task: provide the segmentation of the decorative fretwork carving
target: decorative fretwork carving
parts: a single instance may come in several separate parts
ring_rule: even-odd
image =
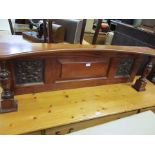
[[[127,58],[120,60],[120,61],[117,68],[116,75],[117,76],[125,76],[130,74],[131,69],[134,59],[132,58]]]
[[[16,84],[21,84],[36,83],[43,82],[43,61],[41,60],[26,60],[22,61],[16,61],[15,64],[15,76]]]

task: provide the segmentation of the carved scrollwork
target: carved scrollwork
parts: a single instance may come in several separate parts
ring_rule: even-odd
[[[15,64],[15,76],[16,84],[21,84],[34,83],[43,82],[43,61],[41,60],[26,60],[22,61],[16,61]]]
[[[116,76],[125,76],[130,74],[131,69],[134,59],[132,58],[124,58],[126,59],[121,59],[121,60],[118,65],[117,67]]]

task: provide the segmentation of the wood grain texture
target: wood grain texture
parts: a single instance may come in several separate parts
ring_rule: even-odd
[[[106,46],[86,46],[82,45],[48,44],[7,44],[3,43],[5,44],[0,44],[0,62],[1,68],[4,61],[6,65],[6,69],[10,74],[10,78],[8,82],[10,86],[8,91],[15,95],[20,94],[31,93],[35,93],[45,91],[84,87],[90,86],[94,86],[106,84],[132,82],[142,62],[142,57],[145,55],[149,55],[150,57],[154,57],[155,53],[153,49],[140,47]]]
[[[72,123],[76,123],[84,121],[88,121],[96,118],[97,119],[121,113],[126,113],[128,112],[155,106],[155,94],[154,96],[155,89],[154,84],[148,81],[147,91],[140,93],[130,87],[131,83],[119,84],[108,85],[100,86],[85,88],[74,89],[40,93],[14,96],[19,102],[18,108],[18,112],[7,113],[0,116],[0,134],[22,134],[40,130],[57,127],[65,125],[68,125]]]
[[[46,135],[62,135],[70,133],[76,131],[84,129],[90,127],[101,124],[111,121],[126,117],[132,115],[136,114],[137,112],[137,110],[132,110],[134,111],[120,113],[116,114],[103,117],[91,119],[92,120],[82,121],[78,123],[73,123],[66,125],[56,127],[52,128],[46,129],[44,131]],[[36,132],[32,133],[35,134],[36,134]],[[31,132],[30,134],[32,134]]]
[[[72,88],[76,88],[89,86],[93,86],[107,84],[116,83],[120,83],[132,81],[135,76],[139,66],[141,62],[141,56],[134,54],[127,54],[125,53],[121,55],[116,52],[111,53],[105,52],[88,52],[79,50],[81,51],[75,52],[65,52],[61,53],[57,52],[58,53],[47,54],[47,53],[42,56],[33,56],[26,58],[22,58],[22,57],[14,59],[8,62],[12,64],[11,75],[12,73],[12,80],[13,85],[12,89],[15,94],[34,93],[44,91],[54,90],[58,90]],[[125,58],[124,64],[128,59],[133,59],[133,63],[132,63],[128,73],[124,75],[117,76],[116,74],[119,62]],[[38,61],[44,62],[42,66],[38,68],[36,64]],[[37,79],[42,79],[39,84],[36,81]],[[15,67],[15,64],[19,64],[20,67]],[[16,81],[23,81],[23,83]],[[21,75],[17,75],[18,72]],[[26,64],[28,65],[23,65],[23,63]]]
[[[15,58],[25,56],[30,57],[28,56],[33,56],[46,54],[55,53],[60,53],[72,51],[73,52],[79,52],[79,50],[83,50],[89,52],[99,51],[100,52],[105,52],[105,51],[110,53],[111,52],[124,53],[135,54],[139,54],[146,55],[155,56],[155,49],[153,49],[146,47],[125,46],[121,46],[105,45],[82,45],[76,44],[78,45],[72,44],[74,45],[68,44],[55,44],[37,43],[17,43],[12,42],[8,43],[0,43],[0,60],[3,60]]]

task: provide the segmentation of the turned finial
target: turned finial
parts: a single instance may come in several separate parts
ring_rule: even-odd
[[[2,62],[1,64],[0,75],[0,81],[2,89],[1,97],[0,106],[0,113],[10,112],[12,111],[16,111],[17,109],[17,105],[15,100],[14,99],[13,93],[11,92],[10,87],[10,73],[7,69],[5,63],[6,62]]]
[[[146,87],[145,89],[147,83],[146,78],[150,73],[153,67],[153,58],[150,58],[150,60],[148,64],[146,66],[143,72],[143,73],[139,79],[137,79],[134,85],[131,86],[138,91],[145,91]]]

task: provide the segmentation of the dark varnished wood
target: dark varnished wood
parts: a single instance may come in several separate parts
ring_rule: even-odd
[[[138,91],[145,91],[146,87],[145,89],[147,83],[146,80],[147,77],[150,73],[153,67],[153,64],[154,58],[150,58],[150,59],[143,72],[142,76],[138,79],[136,81],[134,85],[133,84],[133,88],[134,88]]]
[[[96,44],[97,39],[98,37],[99,31],[101,27],[102,21],[102,19],[98,19],[98,21],[95,31],[92,42],[92,44]]]
[[[33,92],[33,93],[42,91],[51,90],[56,90],[69,88],[73,88],[89,86],[93,86],[112,83],[128,82],[133,80],[134,77],[140,64],[141,58],[137,55],[127,54],[123,55],[113,52],[109,53],[105,51],[106,52],[100,52],[96,51],[92,52],[86,51],[79,51],[77,52],[68,51],[64,52],[59,52],[48,54],[36,56],[31,56],[31,58],[26,57],[21,59],[22,58],[14,58],[13,64],[22,60],[33,61],[40,60],[44,62],[43,82],[37,83],[18,84],[15,82],[14,88],[15,94],[20,94]],[[129,57],[134,59],[134,63],[133,63],[131,72],[126,76],[116,76],[116,72],[117,66],[120,60],[125,57],[127,58]],[[14,81],[16,81],[16,74],[15,67],[13,67],[13,73]],[[31,75],[34,73],[30,73]]]
[[[0,106],[0,113],[10,112],[15,111],[17,111],[17,104],[15,100],[14,101],[14,96],[12,91],[11,90],[11,86],[10,82],[11,82],[10,76],[10,72],[7,69],[6,64],[5,62],[1,62],[0,76],[0,80],[2,89],[1,97]]]
[[[108,53],[115,52],[120,54],[122,53],[146,55],[155,56],[155,49],[153,49],[146,47],[125,46],[105,45],[83,45],[75,44],[77,45],[71,44],[56,44],[38,43],[0,43],[0,60],[7,60],[16,58],[21,57],[19,58],[23,57],[38,56],[46,54],[61,53],[69,52],[76,53],[80,51],[88,52],[91,53],[96,51],[99,52],[103,52],[107,51]]]
[[[87,20],[88,19],[83,19],[82,26],[81,34],[80,39],[80,44],[82,44],[84,36],[85,28]]]
[[[43,19],[43,29],[44,39],[44,43],[48,42],[47,41],[47,25],[46,27],[47,23],[46,25],[47,21],[47,19]]]
[[[50,19],[48,19],[48,43],[52,43],[53,42],[53,38],[52,27],[52,20]]]
[[[6,61],[6,67],[10,73],[10,88],[9,86],[10,92],[17,94],[34,93],[44,91],[53,90],[57,90],[82,87],[116,83],[129,82],[133,81],[138,69],[142,62],[142,55],[148,55],[151,57],[155,57],[155,50],[145,47],[146,48],[141,47],[109,46],[97,46],[89,45],[91,46],[80,45],[46,44],[0,44],[0,51],[1,49],[0,58],[0,62]],[[13,99],[13,96],[10,98]]]

